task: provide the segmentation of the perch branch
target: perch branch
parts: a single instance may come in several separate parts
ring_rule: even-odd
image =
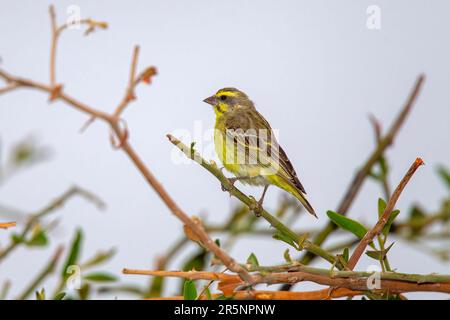
[[[36,89],[51,94],[51,100],[59,99],[76,109],[93,117],[102,119],[110,125],[112,131],[121,143],[119,147],[125,152],[147,181],[173,214],[194,232],[205,247],[212,252],[226,265],[228,269],[238,274],[248,283],[252,283],[252,277],[247,271],[238,264],[225,252],[219,248],[215,242],[211,240],[201,224],[194,222],[177,204],[168,193],[162,185],[150,171],[126,139],[126,132],[120,126],[120,120],[115,116],[91,107],[79,101],[58,89],[58,95],[55,95],[55,89],[51,80],[49,85],[44,84],[24,78],[13,76],[0,69],[0,78],[3,78],[6,82],[17,84],[17,88],[23,87]],[[148,67],[134,80],[150,83],[151,79],[156,73],[156,69],[152,67]],[[53,17],[54,9],[50,7],[51,16]],[[55,37],[51,42],[57,42]],[[52,54],[50,60],[54,61]],[[54,76],[50,78],[54,80]]]
[[[431,274],[427,275],[386,272],[377,273],[348,271],[331,271],[327,269],[309,267],[300,265],[296,267],[301,271],[279,272],[267,273],[273,267],[267,267],[259,268],[262,272],[253,274],[254,284],[293,284],[305,281],[308,281],[323,285],[361,291],[370,291],[367,284],[375,274],[380,281],[380,287],[376,289],[377,291],[384,290],[389,290],[390,293],[421,292],[427,291],[436,292],[450,293],[450,275],[443,275]],[[220,281],[231,283],[235,286],[243,285],[242,279],[235,275],[215,272],[195,271],[158,271],[144,270],[124,269],[122,273],[129,274],[174,277],[198,280],[198,279]],[[322,290],[323,294],[328,290]]]
[[[167,136],[170,142],[182,151],[188,158],[193,160],[199,164],[216,177],[229,192],[232,195],[249,207],[250,209],[255,206],[255,200],[247,196],[234,186],[229,181],[223,174],[219,168],[213,163],[208,162],[201,157],[198,153],[181,142],[181,141],[169,134]],[[289,237],[293,242],[297,244],[302,248],[324,258],[324,259],[333,264],[339,266],[339,262],[337,261],[335,256],[306,239],[303,239],[298,235],[287,227],[275,217],[262,208],[260,213],[262,217],[270,223],[273,227]]]

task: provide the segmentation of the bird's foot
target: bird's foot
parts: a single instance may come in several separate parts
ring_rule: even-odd
[[[263,210],[261,198],[259,201],[255,201],[257,200],[252,196],[250,196],[248,197],[252,200],[252,204],[249,207],[250,210],[254,213],[256,217],[260,217]]]
[[[235,182],[239,179],[237,178],[227,178],[229,186],[225,186],[222,182],[221,187],[222,191],[227,192],[229,192],[231,189],[231,187],[234,187]]]

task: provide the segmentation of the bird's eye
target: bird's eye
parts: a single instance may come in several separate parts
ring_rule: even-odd
[[[221,97],[220,95],[220,100],[224,101],[228,98],[227,97],[226,95],[222,95]]]

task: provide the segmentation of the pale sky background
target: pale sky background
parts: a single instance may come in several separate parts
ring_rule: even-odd
[[[156,65],[160,73],[150,86],[140,86],[137,91],[138,99],[124,113],[130,129],[130,141],[148,166],[184,210],[192,215],[204,214],[212,222],[222,222],[236,203],[221,191],[218,181],[198,165],[177,165],[171,160],[172,146],[165,137],[167,133],[182,129],[192,131],[197,120],[206,131],[214,124],[213,111],[201,101],[221,87],[234,86],[244,90],[255,102],[259,110],[280,133],[280,141],[295,167],[320,218],[303,217],[298,225],[308,228],[327,224],[326,210],[335,208],[355,171],[373,149],[374,139],[368,116],[372,112],[388,127],[405,100],[418,74],[424,72],[427,78],[422,94],[388,154],[392,167],[391,183],[397,183],[417,155],[423,157],[427,165],[419,170],[398,201],[398,206],[405,214],[409,204],[416,202],[431,210],[437,209],[446,192],[435,172],[437,164],[450,165],[450,74],[449,1],[188,1],[73,1],[57,1],[56,9],[60,23],[66,19],[69,5],[79,5],[82,16],[108,21],[109,28],[84,37],[81,30],[69,30],[62,35],[58,50],[57,77],[68,93],[97,108],[112,111],[122,96],[128,77],[132,45],[140,44],[139,70],[148,65]],[[0,267],[0,284],[6,279],[13,280],[12,294],[17,294],[44,265],[58,242],[68,243],[76,226],[82,226],[86,236],[83,257],[87,258],[100,249],[117,248],[119,253],[103,268],[118,275],[123,267],[150,268],[154,258],[163,253],[181,235],[181,223],[171,214],[123,153],[111,149],[106,125],[98,122],[82,135],[78,131],[88,117],[59,102],[48,105],[46,96],[39,92],[23,90],[0,96],[0,133],[3,154],[15,143],[30,134],[54,151],[51,160],[19,174],[0,188],[0,204],[13,206],[31,212],[42,207],[74,183],[97,193],[108,205],[106,212],[99,212],[84,200],[74,199],[54,215],[61,218],[61,224],[54,234],[51,249],[17,250]],[[49,34],[48,1],[8,1],[0,0],[0,52],[2,69],[41,81],[48,81]],[[400,272],[422,273],[433,272],[450,273],[450,266],[399,241],[391,250],[390,261]],[[256,237],[240,241],[230,254],[242,262],[253,251],[264,265],[281,262],[285,243]],[[377,199],[381,194],[380,188],[369,180],[351,210],[351,216],[371,224],[375,221]],[[368,30],[366,8],[374,4],[381,8],[381,30]],[[281,192],[272,187],[266,199],[266,208],[275,208]],[[124,281],[146,283],[146,277],[120,276]],[[364,256],[357,268],[363,270],[375,262]],[[258,197],[262,189],[246,187],[245,191]],[[1,231],[0,240],[3,245],[12,231]],[[415,294],[410,297],[444,297],[440,295]],[[189,253],[189,249],[175,261],[174,268]],[[316,288],[307,283],[297,288]],[[316,265],[328,265],[317,260]]]

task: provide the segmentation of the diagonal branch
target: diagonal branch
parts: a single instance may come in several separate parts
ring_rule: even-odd
[[[112,132],[117,136],[120,143],[119,147],[125,152],[133,163],[141,173],[149,184],[154,190],[173,214],[194,232],[204,246],[218,257],[228,269],[238,274],[248,284],[252,284],[252,278],[246,269],[241,266],[230,256],[217,245],[208,235],[201,224],[189,217],[178,205],[147,167],[127,140],[127,132],[120,127],[120,120],[115,116],[94,108],[81,102],[60,90],[55,95],[55,89],[51,81],[50,85],[44,84],[28,79],[11,75],[0,69],[0,78],[3,78],[6,82],[17,84],[15,89],[22,88],[31,88],[51,94],[51,100],[59,99],[65,102],[72,107],[89,115],[93,118],[98,118],[103,120],[110,125]],[[134,83],[141,81],[147,83],[151,83],[151,77],[157,73],[155,67],[148,67],[136,77]],[[51,16],[53,21],[54,8],[50,7]],[[51,61],[54,61],[54,54],[51,53]],[[53,48],[50,52],[54,52]],[[54,76],[50,78],[54,80]]]
[[[230,182],[223,174],[219,168],[213,163],[208,162],[201,157],[195,150],[184,145],[181,141],[169,134],[167,136],[170,142],[182,151],[188,158],[193,160],[215,176],[229,192],[231,194],[251,209],[256,205],[255,200],[247,196],[234,186]],[[285,235],[290,238],[291,241],[300,247],[321,257],[340,268],[342,267],[334,255],[314,244],[312,242],[297,234],[286,226],[275,217],[262,208],[260,213],[262,217],[270,223],[273,227],[281,232]]]

